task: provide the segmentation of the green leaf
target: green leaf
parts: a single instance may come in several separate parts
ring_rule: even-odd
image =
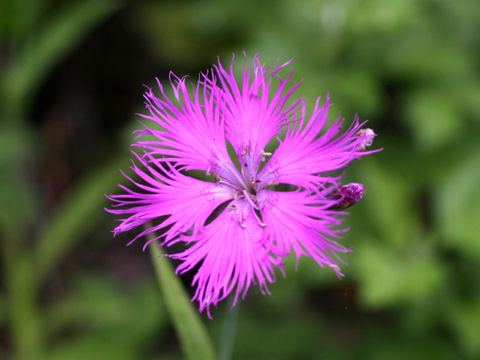
[[[479,339],[480,329],[480,310],[480,303],[478,299],[471,301],[460,304],[451,311],[450,320],[453,329],[458,340],[462,346],[473,358],[477,358],[480,354],[480,343]]]
[[[478,156],[480,149],[476,144],[470,148],[470,155],[458,161],[456,168],[452,170],[443,178],[441,183],[437,187],[437,194],[434,199],[435,203],[434,209],[437,223],[446,244],[460,250],[464,255],[471,256],[480,257],[480,243],[478,240],[478,225],[480,217],[480,159]]]
[[[366,207],[369,215],[366,219],[372,221],[373,229],[377,230],[380,238],[400,248],[406,248],[410,246],[410,241],[416,234],[419,226],[418,211],[414,206],[415,197],[414,193],[415,189],[409,181],[409,175],[400,169],[393,168],[390,163],[398,162],[398,157],[391,158],[388,149],[381,153],[376,155],[377,162],[371,161],[365,161],[355,165],[359,170],[359,176],[368,191],[364,198]]]
[[[429,298],[441,287],[444,277],[444,270],[440,263],[434,258],[432,253],[423,244],[413,245],[410,253],[406,254],[386,246],[378,240],[373,243],[369,244],[362,241],[356,248],[356,257],[351,265],[356,267],[359,280],[362,299],[367,306],[378,307],[407,302],[418,302]]]
[[[106,199],[104,194],[112,191],[121,179],[121,175],[118,169],[123,166],[123,161],[118,160],[101,168],[95,173],[82,181],[78,185],[66,198],[53,215],[45,225],[42,232],[39,237],[35,251],[36,267],[37,277],[39,281],[47,275],[49,271],[53,268],[62,256],[74,247],[81,238],[91,230],[93,226],[99,222],[104,214],[103,208],[106,204]]]
[[[187,359],[193,360],[197,359],[202,360],[215,359],[213,345],[205,327],[202,322],[197,311],[189,301],[188,296],[179,279],[175,274],[167,258],[164,257],[162,251],[155,242],[149,246],[158,281],[164,297],[165,304],[167,308],[183,350]]]
[[[148,351],[149,346],[157,346],[159,337],[166,336],[170,328],[163,304],[159,299],[159,292],[157,284],[151,278],[147,281],[137,279],[126,286],[122,281],[112,281],[111,277],[100,275],[83,275],[71,285],[71,291],[64,297],[55,302],[45,313],[50,337],[54,343],[50,351],[48,358],[80,359],[90,351],[90,355],[82,358],[100,358],[96,353],[102,353],[107,358],[116,358],[120,349],[121,358],[134,359],[140,358],[139,355]],[[77,332],[77,336],[69,339],[63,339],[60,335],[73,329]],[[98,345],[101,350],[94,348],[89,350],[88,346],[96,338],[103,340]]]
[[[124,343],[129,332],[126,332],[124,337],[113,337],[110,331],[105,332],[81,334],[66,340],[55,347],[48,355],[48,359],[53,360],[82,360],[86,359],[93,360],[100,360],[109,359],[122,360],[137,359],[136,353],[133,349]]]
[[[0,155],[0,236],[8,237],[13,236],[20,237],[25,228],[25,225],[30,223],[36,211],[39,195],[35,190],[31,177],[25,177],[25,167],[18,164],[24,164],[33,159],[27,155],[32,151],[33,135],[24,129],[5,126],[0,126],[0,143],[2,147]]]
[[[162,304],[158,299],[158,290],[155,283],[133,284],[134,289],[124,288],[109,277],[98,275],[82,275],[81,278],[75,280],[68,295],[56,302],[52,308],[48,311],[49,323],[54,331],[63,329],[72,325],[79,328],[103,330],[110,328],[129,328],[130,337],[138,329],[153,321],[150,315],[155,314],[155,324],[159,319],[157,315],[161,315]],[[128,312],[123,311],[128,308]],[[132,324],[133,320],[137,323]]]
[[[23,47],[17,58],[12,61],[3,76],[3,85],[0,92],[5,102],[4,106],[9,108],[3,110],[8,114],[17,113],[28,108],[29,102],[33,97],[35,91],[51,70],[71,49],[75,48],[94,26],[101,22],[117,8],[116,1],[101,1],[92,0],[76,2],[67,7],[61,12],[54,14],[50,20],[46,22],[46,26],[37,30]]]
[[[407,109],[407,118],[412,129],[417,142],[420,149],[429,149],[437,147],[458,138],[458,134],[462,127],[462,114],[458,111],[456,103],[452,99],[452,95],[436,90],[431,89],[427,90],[418,91],[410,96]]]
[[[235,349],[235,359],[260,359],[264,360],[283,359],[345,359],[342,355],[347,347],[337,348],[334,355],[329,352],[329,348],[334,341],[328,335],[336,330],[325,328],[326,323],[323,314],[312,312],[304,302],[303,306],[286,307],[282,313],[273,313],[268,311],[253,314],[246,310],[239,319],[238,332]]]
[[[20,1],[14,0],[2,0],[0,3],[0,39],[6,41],[15,42],[27,34],[34,27],[39,16],[43,10],[47,8],[49,0],[24,0]]]

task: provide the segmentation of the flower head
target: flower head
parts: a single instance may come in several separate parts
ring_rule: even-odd
[[[313,111],[307,115],[305,99],[291,101],[299,83],[291,85],[292,71],[285,79],[278,73],[292,61],[269,68],[261,64],[257,55],[250,64],[245,64],[239,79],[234,74],[233,62],[227,70],[219,61],[209,73],[201,74],[196,85],[190,91],[185,78],[169,76],[174,95],[170,98],[158,80],[159,95],[149,88],[144,97],[148,113],[140,116],[149,121],[138,131],[133,147],[136,160],[131,168],[136,175],[135,179],[125,176],[134,185],[134,189],[120,185],[125,194],[108,196],[115,203],[108,211],[122,217],[114,235],[141,226],[154,219],[164,219],[139,233],[129,244],[148,233],[157,232],[156,239],[162,238],[162,247],[177,243],[185,244],[183,251],[168,256],[180,260],[176,273],[197,269],[192,284],[196,289],[192,300],[199,301],[200,312],[206,309],[210,317],[210,308],[233,292],[236,301],[245,295],[252,284],[257,284],[263,293],[268,293],[268,284],[275,281],[275,267],[283,273],[283,259],[293,252],[298,260],[302,256],[311,257],[322,267],[329,267],[342,276],[338,264],[342,262],[338,254],[350,251],[336,241],[345,230],[339,227],[343,213],[337,210],[350,193],[341,193],[341,176],[332,176],[332,171],[344,168],[353,160],[374,151],[365,151],[365,147],[371,144],[374,135],[373,131],[362,131],[363,124],[356,117],[349,128],[341,132],[343,119],[327,120],[328,110],[332,105],[328,94],[323,104],[317,98]],[[202,170],[208,177],[208,181],[193,177],[191,170]],[[336,192],[341,196],[332,196]]]

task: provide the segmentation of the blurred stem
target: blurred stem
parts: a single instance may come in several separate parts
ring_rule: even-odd
[[[225,317],[224,322],[222,328],[222,333],[220,345],[219,350],[218,360],[229,360],[233,352],[234,343],[236,328],[238,313],[239,306],[238,304],[233,308],[234,300],[232,298],[232,306],[227,308]]]

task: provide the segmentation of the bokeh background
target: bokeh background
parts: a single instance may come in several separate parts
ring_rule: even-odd
[[[198,72],[208,69],[219,55],[227,64],[233,54],[260,52],[263,63],[294,58],[295,80],[305,80],[297,94],[312,99],[329,91],[336,105],[332,117],[341,110],[348,123],[357,112],[379,134],[374,145],[385,149],[349,166],[347,180],[363,182],[368,190],[362,202],[351,209],[347,222],[352,228],[344,242],[355,250],[346,256],[345,278],[339,281],[331,271],[321,269],[308,259],[301,259],[297,272],[293,262],[287,265],[287,276],[271,286],[272,296],[261,296],[254,287],[240,307],[233,359],[480,359],[480,142],[480,2],[476,0],[374,0],[116,1],[3,0],[0,4],[0,224],[1,251],[0,310],[0,359],[182,359],[179,342],[167,314],[148,254],[141,252],[141,242],[125,248],[129,235],[112,239],[113,218],[102,210],[108,204],[103,194],[114,192],[122,179],[118,169],[127,167],[136,112],[143,111],[143,84],[153,85],[155,76],[166,82],[169,70],[196,78]],[[227,307],[225,303],[214,312],[214,321],[201,316],[217,345]]]

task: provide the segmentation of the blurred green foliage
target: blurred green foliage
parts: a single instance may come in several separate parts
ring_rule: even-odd
[[[103,213],[104,193],[112,192],[121,178],[118,169],[128,165],[126,132],[134,112],[122,114],[124,121],[112,118],[113,137],[105,131],[86,168],[78,169],[64,194],[49,207],[45,201],[45,188],[39,176],[50,141],[40,129],[45,119],[35,118],[35,109],[52,91],[54,74],[82,44],[97,41],[103,46],[115,42],[133,45],[127,31],[145,46],[142,55],[151,59],[149,82],[157,75],[165,82],[169,69],[194,77],[221,56],[224,62],[246,50],[249,55],[259,52],[264,63],[295,58],[296,80],[305,80],[298,93],[311,100],[330,91],[336,108],[349,121],[357,111],[379,133],[375,145],[385,150],[351,165],[345,180],[363,182],[368,190],[362,202],[353,208],[346,222],[352,227],[344,242],[355,250],[347,255],[344,280],[302,258],[297,270],[293,260],[287,263],[287,277],[271,286],[272,296],[262,297],[254,287],[240,309],[234,359],[478,359],[480,355],[480,283],[477,274],[480,264],[480,145],[478,138],[480,127],[480,3],[476,0],[347,0],[143,1],[133,2],[99,1],[9,0],[0,2],[0,225],[2,276],[0,291],[0,357],[19,359],[178,359],[182,356],[162,299],[152,267],[139,268],[117,249],[124,245],[111,239],[112,219]],[[108,82],[131,80],[141,59],[129,65],[129,73],[119,73],[117,64],[127,61],[97,49],[96,59],[110,59]],[[216,344],[220,343],[224,303],[213,321],[203,320]],[[102,37],[101,26],[110,22],[115,30]],[[118,102],[133,101],[118,91]],[[89,94],[92,103],[105,101]],[[135,100],[141,110],[140,89]],[[134,258],[138,250],[125,251]],[[150,261],[144,253],[141,261]]]

